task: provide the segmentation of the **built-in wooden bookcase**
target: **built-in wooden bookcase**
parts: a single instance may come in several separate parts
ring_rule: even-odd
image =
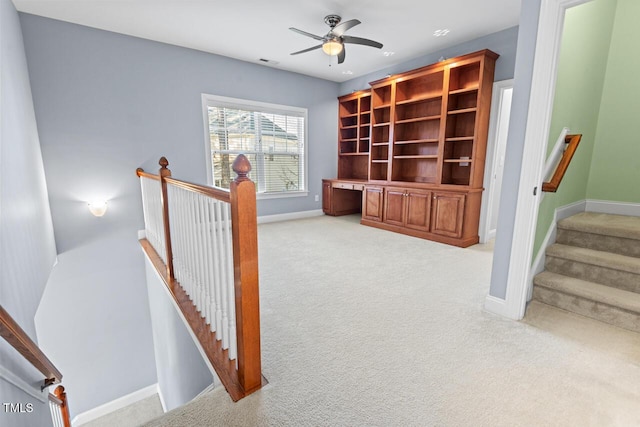
[[[372,120],[371,131],[372,135],[371,140],[371,149],[369,171],[369,180],[380,180],[384,181],[388,180],[389,166],[389,155],[391,131],[391,113],[394,88],[393,82],[371,87],[371,93],[372,110],[371,108]]]
[[[338,179],[349,179],[366,180],[368,176],[368,161],[370,149],[371,98],[370,91],[366,90],[339,97],[339,112]]]
[[[499,56],[488,50],[483,50],[382,79],[371,83],[371,90],[340,97],[339,178],[368,179],[364,187],[362,223],[425,238],[462,246],[468,246],[478,241],[478,228],[495,61]],[[358,156],[357,162],[351,159]]]

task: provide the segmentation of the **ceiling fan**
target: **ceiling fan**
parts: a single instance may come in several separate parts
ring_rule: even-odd
[[[344,63],[345,57],[345,51],[344,44],[348,43],[368,46],[380,49],[383,45],[381,43],[368,39],[345,35],[343,34],[351,28],[361,23],[358,19],[349,20],[341,23],[341,17],[337,15],[329,15],[324,18],[324,22],[331,28],[327,34],[323,36],[319,36],[291,27],[289,29],[300,34],[307,36],[322,42],[321,44],[295,52],[290,55],[295,55],[321,48],[328,55],[338,57],[338,64]]]

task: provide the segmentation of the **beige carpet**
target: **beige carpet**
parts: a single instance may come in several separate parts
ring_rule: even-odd
[[[637,334],[604,325],[593,326],[592,321],[554,309],[539,310],[525,322],[513,322],[482,311],[489,284],[493,248],[481,245],[461,249],[358,225],[358,216],[334,218],[328,217],[259,225],[262,325],[263,373],[271,383],[265,388],[235,404],[218,388],[146,425],[150,426],[537,426],[640,426],[640,341]],[[561,324],[564,316],[571,316],[566,330]]]

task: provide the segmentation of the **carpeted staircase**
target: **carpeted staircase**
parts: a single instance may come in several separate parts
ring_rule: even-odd
[[[584,212],[557,222],[557,242],[546,249],[545,271],[534,277],[533,299],[569,311],[636,332],[640,332],[640,217]]]

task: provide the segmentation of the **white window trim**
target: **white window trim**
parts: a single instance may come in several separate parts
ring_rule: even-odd
[[[204,140],[204,144],[208,185],[213,186],[213,174],[211,158],[211,144],[208,125],[209,121],[207,110],[210,103],[223,103],[231,107],[236,107],[242,109],[249,107],[257,111],[263,111],[271,113],[291,114],[293,112],[300,114],[304,117],[304,127],[305,137],[303,153],[304,157],[303,163],[303,180],[304,190],[282,192],[260,193],[256,193],[256,199],[272,199],[298,197],[305,197],[309,195],[308,184],[308,148],[309,144],[308,121],[308,111],[306,108],[248,100],[208,94],[201,94],[202,105]]]

